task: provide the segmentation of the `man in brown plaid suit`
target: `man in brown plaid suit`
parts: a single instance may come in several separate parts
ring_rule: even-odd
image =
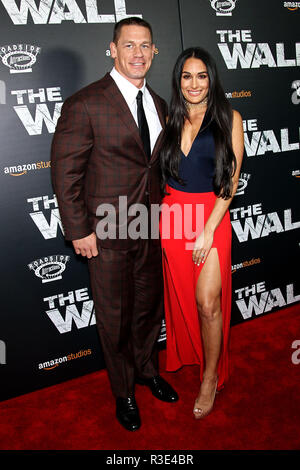
[[[75,252],[88,258],[91,283],[98,328],[112,391],[116,399],[116,415],[120,423],[127,429],[132,431],[140,428],[140,417],[134,394],[135,383],[149,386],[154,396],[164,401],[173,402],[178,399],[176,392],[158,373],[157,341],[160,331],[163,312],[163,288],[160,245],[158,240],[147,238],[132,239],[128,236],[110,237],[98,236],[97,225],[105,213],[100,209],[109,202],[115,209],[117,218],[116,229],[120,228],[119,213],[119,196],[126,196],[128,208],[137,203],[149,208],[161,202],[159,152],[167,110],[166,104],[145,82],[145,76],[151,65],[155,48],[153,43],[151,25],[139,18],[126,18],[115,25],[113,41],[110,46],[115,68],[101,79],[79,91],[65,101],[56,129],[52,145],[51,161],[53,186],[57,197],[66,240],[72,240]],[[136,96],[142,91],[142,105]],[[133,218],[128,216],[127,227]]]

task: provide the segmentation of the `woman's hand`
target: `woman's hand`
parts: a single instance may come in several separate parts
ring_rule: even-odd
[[[208,255],[210,250],[213,243],[214,232],[208,232],[204,229],[198,238],[196,239],[193,251],[192,257],[195,264],[200,265],[200,263],[204,263]]]

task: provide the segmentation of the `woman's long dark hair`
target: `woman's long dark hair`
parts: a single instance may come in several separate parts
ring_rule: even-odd
[[[213,183],[214,193],[219,197],[226,199],[230,198],[232,194],[232,177],[236,170],[236,158],[233,152],[231,139],[232,131],[232,109],[226,97],[219,79],[215,62],[208,52],[198,47],[195,47],[184,50],[180,55],[177,60],[173,70],[172,81],[172,94],[169,111],[169,116],[164,136],[161,153],[162,183],[163,191],[165,191],[165,186],[169,177],[172,177],[183,185],[183,182],[178,176],[180,157],[180,150],[182,130],[186,119],[190,118],[185,100],[181,90],[181,82],[183,66],[187,59],[192,58],[200,59],[206,66],[209,79],[209,88],[207,108],[207,112],[214,138],[216,155],[215,160],[215,171]]]

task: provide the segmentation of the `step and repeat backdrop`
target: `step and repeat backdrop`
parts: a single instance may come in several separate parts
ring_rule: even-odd
[[[300,2],[244,0],[228,1],[204,0],[0,0],[0,131],[1,143],[0,160],[1,248],[2,252],[1,275],[2,296],[0,318],[0,399],[3,400],[85,374],[105,367],[95,324],[94,310],[86,261],[75,255],[71,245],[64,240],[59,211],[50,178],[50,146],[63,101],[77,90],[101,77],[114,66],[108,50],[115,22],[127,16],[141,16],[152,24],[157,52],[147,79],[152,87],[169,102],[171,92],[171,72],[176,59],[183,48],[198,45],[207,49],[215,58],[226,94],[233,107],[241,113],[244,121],[245,151],[239,187],[231,207],[233,238],[232,272],[233,286],[232,325],[254,319],[300,301],[299,267],[299,244],[300,212],[298,203],[300,178],[299,150],[300,70],[300,39],[299,34]],[[163,347],[166,335],[163,322],[159,342]]]

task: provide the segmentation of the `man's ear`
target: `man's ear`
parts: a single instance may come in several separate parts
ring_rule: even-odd
[[[112,58],[116,58],[117,51],[116,46],[117,45],[113,42],[110,43],[110,48],[111,56]]]
[[[156,54],[156,48],[154,43],[152,43],[152,48],[151,46],[152,50],[152,60],[154,57],[155,52]]]

